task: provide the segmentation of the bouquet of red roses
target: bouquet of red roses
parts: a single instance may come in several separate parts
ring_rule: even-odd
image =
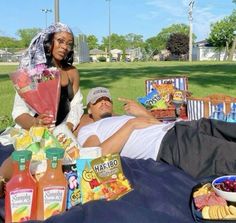
[[[12,81],[16,90],[20,96],[37,114],[43,114],[41,113],[52,115],[54,120],[56,120],[57,113],[60,95],[60,73],[58,69],[54,67],[48,68],[44,64],[40,64],[33,69],[19,69],[15,72],[9,75]]]

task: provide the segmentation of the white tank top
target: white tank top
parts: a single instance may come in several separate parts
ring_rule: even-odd
[[[128,140],[124,146],[120,154],[122,156],[139,159],[139,158],[146,159],[151,158],[156,160],[160,145],[161,142],[165,134],[169,128],[167,126],[171,124],[166,124],[162,123],[164,124],[159,124],[151,126],[146,128],[134,130],[131,134]],[[105,118],[90,124],[80,129],[77,139],[82,146],[88,138],[93,135],[96,135],[99,139],[101,143],[111,136],[125,124],[129,119],[133,118],[135,117],[123,115],[121,116],[116,116]]]

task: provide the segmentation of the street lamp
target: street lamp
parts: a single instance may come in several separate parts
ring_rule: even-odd
[[[60,21],[59,14],[59,0],[54,0],[54,10],[55,16],[54,14],[55,19],[55,23],[59,22]]]
[[[194,0],[190,0],[189,7],[188,16],[189,14],[189,60],[191,63],[192,59],[192,44],[193,46],[192,41],[192,23],[193,19],[192,14],[194,2]]]
[[[52,12],[52,10],[50,9],[41,9],[41,11],[45,13],[45,17],[46,27],[47,29],[47,16],[48,12]]]
[[[105,0],[108,1],[108,10],[109,24],[109,44],[108,48],[109,62],[111,62],[111,11],[110,4],[111,0]]]

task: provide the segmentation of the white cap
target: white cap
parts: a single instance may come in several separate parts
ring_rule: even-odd
[[[90,103],[94,104],[98,99],[102,97],[106,97],[110,99],[111,100],[112,100],[111,95],[108,89],[103,87],[95,87],[97,88],[92,88],[89,92],[87,96],[87,99],[86,104],[88,105]]]

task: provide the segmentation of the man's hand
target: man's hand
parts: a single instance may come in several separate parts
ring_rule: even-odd
[[[124,109],[127,114],[132,115],[136,117],[148,117],[153,118],[152,114],[145,108],[144,107],[133,100],[124,98],[118,98],[118,100],[124,103]]]

